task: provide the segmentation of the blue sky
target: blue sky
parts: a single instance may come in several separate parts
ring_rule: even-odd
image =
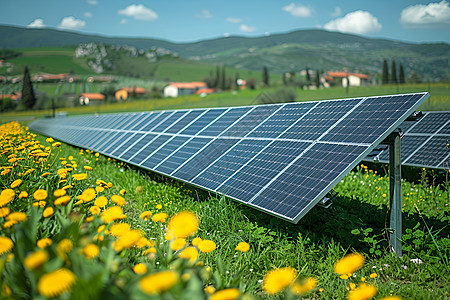
[[[310,1],[272,0],[228,0],[224,1],[210,0],[163,0],[154,1],[142,0],[79,0],[75,1],[61,0],[2,0],[0,12],[0,23],[6,25],[55,28],[109,36],[158,38],[176,42],[188,42],[232,35],[249,36],[260,36],[297,30],[317,28],[357,34],[365,36],[413,42],[450,42],[450,5],[447,0],[421,1],[389,0],[347,0],[343,1],[323,0]]]

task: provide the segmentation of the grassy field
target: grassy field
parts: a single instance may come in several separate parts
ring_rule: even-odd
[[[448,260],[450,252],[450,231],[448,224],[450,217],[448,182],[434,182],[432,173],[425,169],[419,182],[402,182],[404,226],[403,255],[400,259],[387,251],[386,222],[388,207],[389,181],[383,173],[361,164],[334,188],[339,194],[330,209],[314,208],[296,226],[222,197],[209,194],[165,177],[161,177],[94,153],[31,135],[14,124],[1,127],[2,134],[0,162],[2,167],[0,178],[2,208],[0,255],[0,281],[3,299],[18,299],[56,296],[61,298],[98,299],[110,298],[155,299],[295,299],[302,297],[309,299],[379,299],[395,295],[403,299],[448,299],[450,295],[450,272]],[[358,253],[363,260],[340,261],[339,268],[335,264],[348,253]],[[197,217],[186,218],[178,225],[181,211],[189,211]],[[246,243],[250,249],[238,246],[240,242]],[[197,220],[198,228],[191,221]]]

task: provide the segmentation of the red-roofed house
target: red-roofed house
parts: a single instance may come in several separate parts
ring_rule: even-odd
[[[127,100],[131,95],[132,97],[134,93],[137,97],[144,95],[146,92],[146,90],[144,88],[140,87],[124,87],[115,92],[115,96],[116,100]]]
[[[205,82],[191,82],[187,83],[183,82],[171,82],[165,87],[164,88],[163,93],[164,97],[177,97],[182,95],[186,95],[195,94],[198,90],[207,88],[207,86]]]
[[[351,86],[362,86],[369,85],[369,76],[364,74],[348,72],[340,71],[336,71],[338,72],[327,72],[327,73],[324,77],[327,83],[331,86],[338,86],[347,87],[348,83]]]
[[[103,94],[97,93],[83,93],[80,95],[79,102],[80,100],[80,105],[96,105],[103,104],[105,101],[105,97]]]

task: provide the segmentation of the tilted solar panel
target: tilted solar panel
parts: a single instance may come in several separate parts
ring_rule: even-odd
[[[423,117],[417,121],[405,121],[399,127],[404,133],[401,139],[401,164],[422,167],[440,168],[445,169],[450,169],[450,112],[425,112]],[[385,150],[375,155],[369,155],[366,161],[379,161],[385,163],[389,163],[389,149],[385,146]]]
[[[93,150],[143,168],[175,178],[213,192],[220,193],[246,204],[295,223],[323,198],[342,178],[395,129],[428,97],[428,93],[411,94],[256,106],[148,112],[141,113],[70,117],[63,119],[40,119],[29,125],[32,130],[81,147]]]

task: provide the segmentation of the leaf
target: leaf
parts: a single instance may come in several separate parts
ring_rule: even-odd
[[[352,234],[357,235],[361,233],[359,229],[353,229],[351,232]]]

